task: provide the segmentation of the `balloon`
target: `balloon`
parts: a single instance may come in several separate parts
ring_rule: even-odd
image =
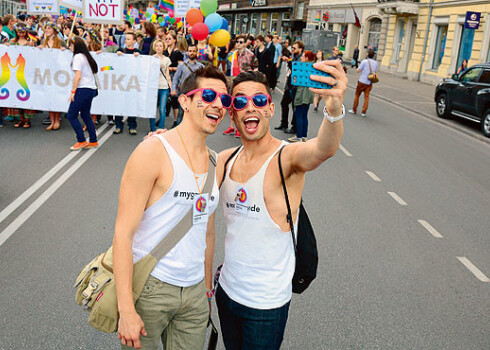
[[[165,25],[165,23],[163,21],[159,23],[160,27],[164,27]]]
[[[220,29],[216,31],[210,36],[209,43],[217,47],[221,47],[226,46],[229,42],[231,37],[228,31],[227,31],[223,29]]]
[[[170,18],[170,16],[168,15],[165,16],[165,21],[168,22],[169,22]]]
[[[176,20],[175,18],[170,18],[169,22],[172,24],[175,24]]]
[[[163,17],[158,17],[158,23],[160,23],[164,22],[164,21]]]
[[[192,8],[187,11],[186,18],[187,23],[189,23],[189,25],[193,26],[198,23],[203,23],[204,19],[204,18],[201,12],[197,9],[196,8]]]
[[[176,18],[176,23],[177,23],[181,22],[181,18],[179,17],[180,18]]]
[[[145,12],[144,16],[147,18],[149,18],[151,16],[149,12]]]
[[[210,32],[214,32],[220,28],[223,22],[222,23],[222,18],[219,14],[215,13],[212,13],[205,18],[205,23],[208,27]]]
[[[126,15],[128,11],[125,9],[123,11],[124,16],[125,15]]]
[[[134,22],[137,24],[141,23],[140,22],[140,18],[136,18],[135,20],[134,18]]]
[[[135,21],[136,20],[132,17],[131,16],[129,20],[132,25]]]
[[[156,13],[155,15],[154,13],[152,16],[151,14],[151,19],[156,19],[157,17]]]
[[[207,17],[209,15],[213,13],[215,13],[218,8],[218,5],[217,0],[202,0],[200,4],[200,8],[203,15]]]
[[[169,10],[169,15],[170,17],[174,17],[174,10]]]
[[[222,23],[220,29],[227,30],[228,30],[229,26],[228,20],[223,17],[222,18]]]
[[[192,35],[197,41],[206,39],[209,33],[209,29],[207,25],[203,23],[196,23],[192,28]]]
[[[183,25],[183,23],[182,22],[178,22],[177,25],[177,27],[178,29],[182,27]]]

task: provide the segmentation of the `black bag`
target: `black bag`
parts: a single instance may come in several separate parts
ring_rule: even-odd
[[[209,340],[207,349],[210,350],[216,350],[217,346],[218,338],[218,332],[210,316],[208,323],[208,327],[211,326],[211,331],[210,338]]]
[[[284,147],[282,147],[279,152],[278,159],[280,174],[286,202],[288,213],[287,220],[290,225],[293,243],[295,249],[296,261],[295,272],[292,281],[292,285],[293,293],[300,294],[307,289],[316,276],[318,264],[318,253],[316,240],[311,223],[304,208],[302,199],[299,209],[298,218],[298,224],[297,243],[294,232],[294,227],[289,200],[281,163],[281,154]]]

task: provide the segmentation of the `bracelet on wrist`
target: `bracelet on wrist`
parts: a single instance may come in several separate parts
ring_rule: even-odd
[[[345,107],[346,106],[342,105],[342,114],[339,116],[335,117],[331,117],[327,111],[326,106],[325,106],[323,110],[324,116],[324,118],[328,120],[330,123],[334,123],[340,120],[345,117]]]
[[[208,301],[212,301],[211,300],[215,293],[214,289],[210,289],[212,290],[208,290],[207,289],[206,294]]]
[[[71,93],[76,93],[76,90],[72,90]]]

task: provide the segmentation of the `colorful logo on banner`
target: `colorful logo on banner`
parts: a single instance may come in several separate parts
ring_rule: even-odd
[[[114,70],[113,66],[103,66],[105,67],[101,67],[100,71],[103,72],[108,71],[112,71]]]
[[[207,206],[206,199],[203,197],[201,197],[197,199],[196,204],[196,210],[201,213],[205,212],[206,206]]]
[[[14,69],[17,68],[16,77],[18,82],[22,88],[18,90],[16,96],[19,100],[23,101],[27,101],[30,97],[30,91],[25,79],[25,75],[24,73],[26,64],[26,60],[21,54],[17,57],[16,64],[12,66],[11,60],[7,52],[0,59],[1,70],[0,81],[0,100],[5,100],[11,95],[8,89],[4,87],[10,79],[11,75],[10,68]]]
[[[247,200],[247,194],[245,190],[246,189],[240,188],[237,193],[236,199],[243,203]]]

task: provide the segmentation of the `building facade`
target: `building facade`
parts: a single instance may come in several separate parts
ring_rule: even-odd
[[[488,18],[490,11],[490,2],[486,0],[466,0],[462,1],[448,0],[392,1],[386,0],[379,0],[378,7],[385,21],[382,29],[381,42],[379,53],[381,57],[381,70],[387,71],[404,76],[412,80],[418,80],[432,84],[437,84],[441,79],[453,75],[464,59],[468,60],[470,66],[477,63],[490,62],[490,22]],[[468,11],[477,13],[480,17],[478,29],[465,28],[466,15]]]
[[[16,15],[20,11],[26,11],[26,6],[25,2],[21,2],[20,0],[1,0],[0,3],[0,16],[3,16],[2,17],[7,14],[11,14]]]
[[[279,0],[241,0],[235,1],[227,0],[219,1],[218,13],[229,21],[230,27],[230,32],[237,34],[249,33],[253,35],[263,34],[274,34],[283,37],[289,36],[295,39],[301,37],[302,31],[306,26],[308,0],[291,0],[287,1]]]

